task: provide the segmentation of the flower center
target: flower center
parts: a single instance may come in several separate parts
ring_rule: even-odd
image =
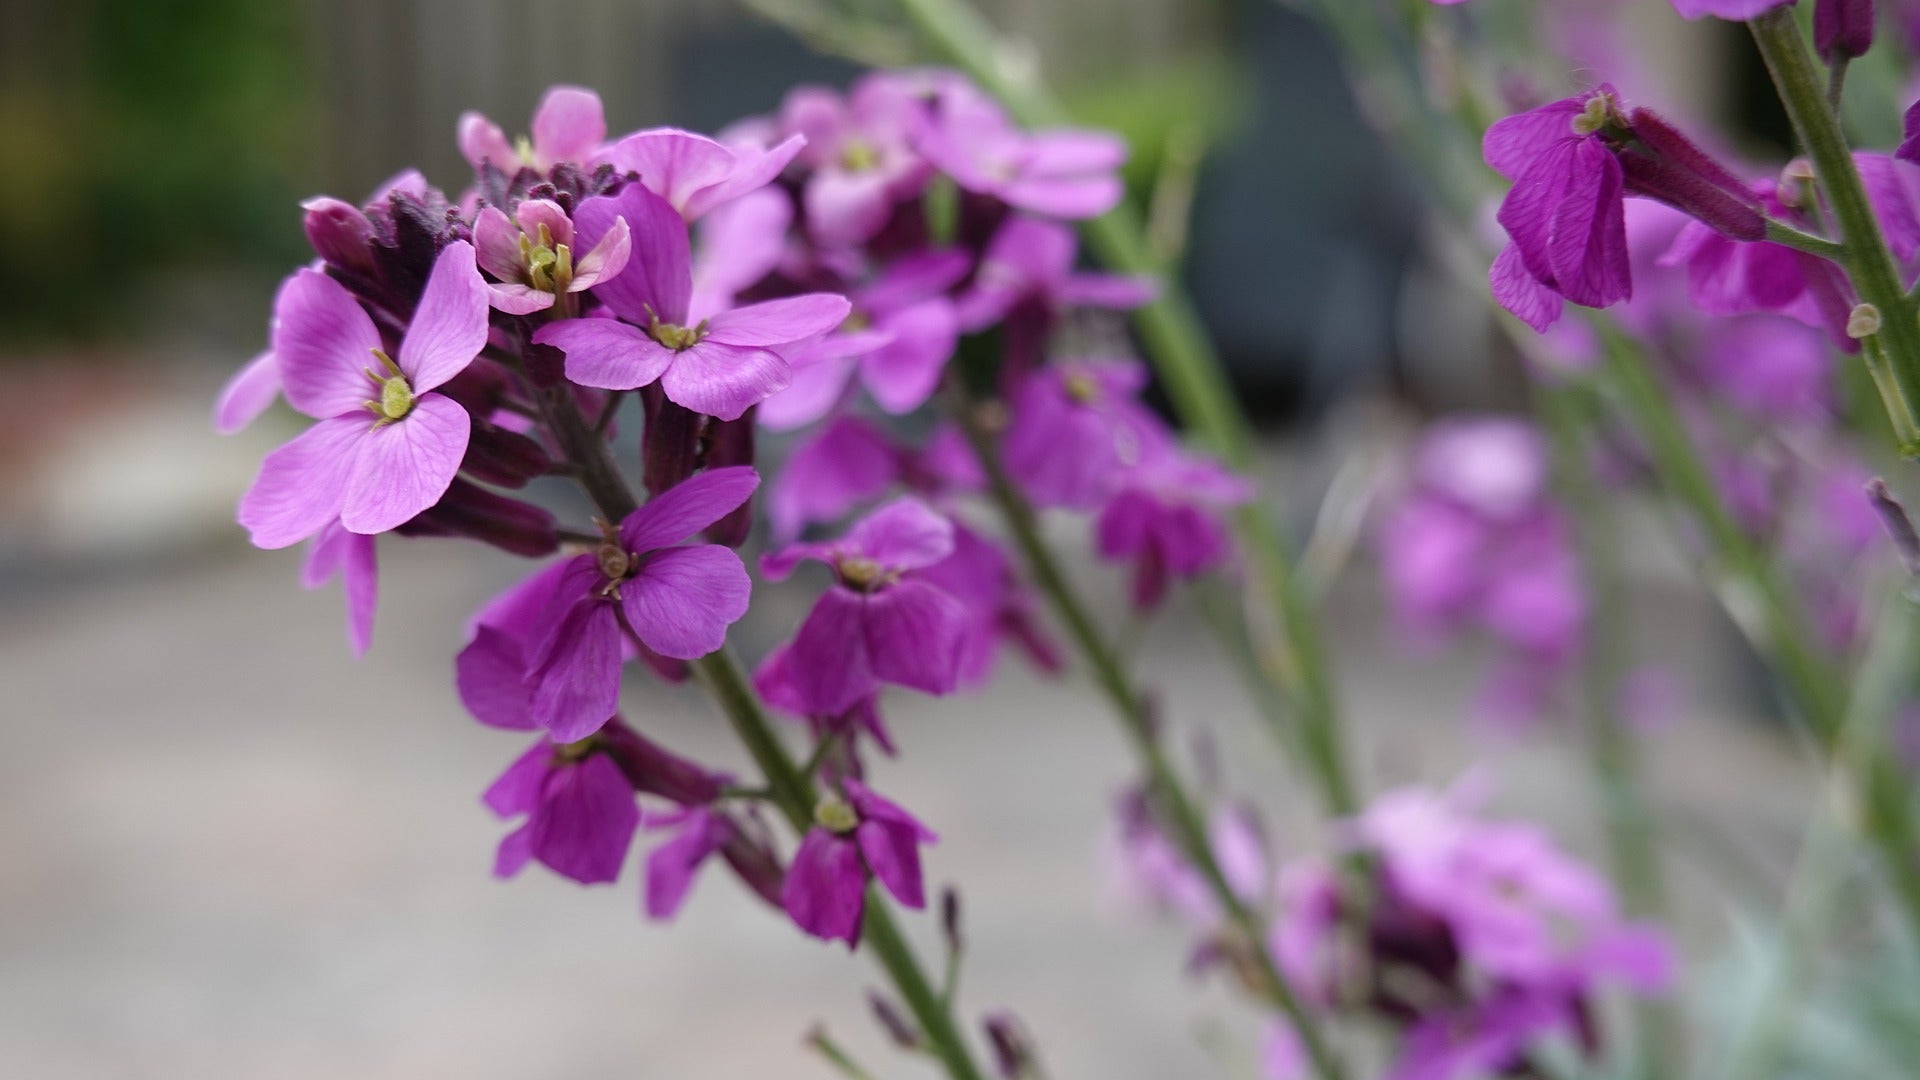
[[[875,560],[862,556],[847,556],[836,560],[835,568],[837,575],[844,584],[857,591],[869,591],[882,582],[886,575],[885,568]]]
[[[662,322],[658,316],[650,311],[647,332],[658,344],[675,351],[683,351],[697,344],[704,338],[708,325],[704,320],[696,326],[690,327]]]
[[[1073,402],[1083,405],[1097,405],[1102,397],[1101,389],[1097,381],[1084,373],[1070,373],[1063,378],[1063,388],[1066,395]]]
[[[840,154],[840,163],[843,169],[850,172],[863,172],[875,168],[879,163],[879,154],[868,142],[857,138],[848,140],[843,144]]]
[[[363,369],[366,376],[378,390],[378,398],[365,401],[363,406],[378,417],[377,424],[382,425],[403,419],[414,407],[415,397],[408,380],[397,364],[382,349],[374,348],[371,352],[384,370],[385,374],[377,372],[372,368]]]
[[[548,225],[539,224],[537,238],[521,233],[520,247],[527,285],[545,292],[559,294],[568,291],[574,275],[574,268],[570,247],[565,244],[554,244]]]
[[[814,811],[814,820],[819,826],[837,834],[851,833],[859,824],[858,814],[846,801],[830,793],[822,797]]]
[[[1612,117],[1614,102],[1612,96],[1601,92],[1588,99],[1582,112],[1571,121],[1572,132],[1577,136],[1584,137],[1592,135],[1607,126]]]

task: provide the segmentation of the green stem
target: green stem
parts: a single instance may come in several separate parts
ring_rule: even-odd
[[[1154,258],[1139,216],[1126,203],[1082,225],[1083,233],[1097,260],[1116,273],[1162,277],[1160,298],[1136,311],[1136,325],[1158,376],[1183,423],[1232,468],[1250,474],[1257,464],[1254,435],[1191,301]],[[1263,676],[1284,688],[1295,706],[1313,774],[1329,813],[1343,817],[1357,812],[1358,801],[1344,745],[1337,702],[1314,611],[1301,590],[1272,508],[1253,504],[1238,513],[1236,523],[1258,587],[1278,616],[1277,636],[1260,651]],[[898,5],[925,41],[1005,105],[1018,121],[1030,126],[1059,125],[1067,120],[1064,110],[1037,81],[1016,79],[1002,62],[1006,51],[988,23],[964,0],[897,0]]]
[[[1144,771],[1156,807],[1162,811],[1181,851],[1204,878],[1214,899],[1239,938],[1266,992],[1288,1016],[1322,1080],[1339,1080],[1345,1071],[1289,981],[1273,960],[1256,916],[1228,882],[1210,844],[1204,819],[1161,746],[1146,702],[1041,535],[1033,508],[1018,491],[1000,461],[995,443],[972,409],[962,404],[961,422],[988,477],[990,490],[1034,580],[1092,671],[1095,681],[1109,701]]]
[[[1767,220],[1766,225],[1766,239],[1771,242],[1792,248],[1837,263],[1845,264],[1849,253],[1845,245],[1806,232],[1775,220]]]
[[[730,649],[726,647],[691,664],[766,778],[771,799],[798,835],[811,828],[817,796],[811,782],[789,755]],[[941,1061],[952,1080],[984,1080],[947,1006],[942,1003],[893,919],[887,902],[871,884],[867,892],[861,942],[884,968],[926,1035],[930,1052]],[[558,389],[543,396],[541,409],[559,446],[579,467],[578,479],[607,521],[618,524],[637,508],[637,501],[608,451],[607,443],[594,432],[569,393]]]
[[[1827,101],[1812,55],[1791,10],[1783,8],[1751,20],[1748,24],[1793,127],[1814,168],[1845,245],[1846,257],[1841,261],[1860,299],[1878,309],[1883,324],[1880,334],[1891,369],[1891,379],[1877,381],[1890,416],[1910,418],[1920,414],[1920,321],[1907,299],[1898,270],[1870,202],[1837,115]],[[1920,445],[1901,445],[1903,456],[1920,455]]]

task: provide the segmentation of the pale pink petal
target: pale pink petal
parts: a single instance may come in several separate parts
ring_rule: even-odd
[[[643,331],[627,324],[604,318],[582,318],[550,323],[540,328],[532,337],[536,343],[559,348],[565,355],[565,369],[568,379],[583,386],[620,390],[635,389],[655,382],[674,360],[676,353],[656,342]]]
[[[724,420],[738,419],[747,409],[788,386],[792,378],[788,363],[776,353],[761,349],[738,347],[708,340],[677,353],[659,381],[667,398],[690,410]]]
[[[502,129],[480,113],[468,111],[460,117],[457,130],[458,142],[462,153],[471,166],[478,170],[483,164],[491,163],[511,177],[517,171],[521,163],[515,148]]]
[[[688,221],[695,220],[717,207],[761,188],[772,182],[807,143],[804,136],[794,135],[774,147],[765,149],[755,146],[736,146],[732,148],[734,160],[727,176],[718,183],[696,191],[681,210]]]
[[[677,544],[688,539],[744,504],[760,483],[757,473],[748,465],[705,470],[652,497],[644,506],[630,514],[620,526],[621,541],[628,551],[641,553]]]
[[[488,330],[488,292],[476,266],[474,246],[458,240],[440,252],[396,359],[408,378],[416,395],[435,389],[466,368],[485,346]]]
[[[364,402],[377,395],[377,389],[364,372],[377,364],[372,353],[382,342],[371,319],[344,287],[320,272],[304,268],[283,284],[276,298],[272,340],[285,396],[294,408],[319,420],[361,411]]]
[[[814,423],[829,414],[842,398],[858,363],[852,357],[815,353],[814,358],[804,363],[793,361],[789,387],[763,401],[756,416],[759,423],[769,431],[789,431]]]
[[[848,532],[845,544],[889,569],[910,570],[927,567],[950,556],[954,548],[954,529],[951,521],[918,498],[909,496],[893,500],[862,519]]]
[[[569,291],[580,291],[617,276],[624,270],[631,256],[632,248],[631,231],[624,218],[616,217],[612,226],[596,245],[577,259]]]
[[[523,266],[520,242],[522,231],[505,213],[496,207],[489,206],[482,209],[476,217],[473,227],[473,241],[478,265],[504,282],[516,282],[521,280]]]
[[[514,221],[519,231],[534,241],[538,241],[544,226],[548,240],[554,245],[572,245],[574,241],[574,225],[564,209],[551,199],[525,199],[515,208]]]
[[[811,293],[751,305],[715,314],[709,319],[705,340],[725,345],[755,348],[777,347],[833,330],[843,322],[851,311],[851,303],[843,296],[827,293]]]
[[[690,246],[686,224],[666,201],[642,184],[628,184],[616,196],[587,199],[574,214],[577,243],[591,250],[616,228],[616,222],[623,219],[630,233],[630,255],[623,271],[605,276],[594,286],[594,294],[625,320],[644,326],[652,315],[669,324],[686,325],[692,286]]]
[[[630,627],[650,649],[666,657],[691,660],[713,653],[724,644],[728,627],[747,612],[752,583],[737,554],[721,545],[698,545],[658,550],[647,555],[637,576],[621,584],[620,599]]]
[[[549,168],[559,162],[588,163],[606,137],[606,126],[601,100],[594,92],[574,86],[556,86],[548,91],[532,118],[531,137],[541,168]]]
[[[249,530],[256,546],[271,549],[285,547],[312,536],[340,516],[359,444],[372,422],[371,415],[364,412],[321,421],[265,458],[255,481],[239,503],[238,522]]]
[[[823,169],[809,178],[803,193],[808,231],[816,242],[827,247],[842,247],[860,244],[873,237],[885,224],[893,209],[889,175],[875,170],[853,172],[837,169]]]
[[[281,393],[281,378],[275,354],[269,349],[258,354],[231,377],[221,390],[214,407],[214,428],[220,435],[232,434],[247,427],[265,411]]]
[[[487,303],[496,310],[513,315],[524,315],[550,308],[555,301],[554,294],[523,284],[487,283]]]
[[[685,213],[688,203],[698,191],[724,182],[735,163],[735,153],[715,140],[678,129],[663,128],[644,131],[626,137],[609,149],[606,156],[620,172],[637,171],[643,185],[666,200],[678,215]]]
[[[925,403],[938,387],[947,363],[957,346],[959,333],[958,318],[953,305],[944,299],[931,299],[899,311],[885,319],[885,328],[893,334],[895,340],[860,359],[860,369],[865,387],[884,411],[896,415],[910,412]]]
[[[1117,206],[1124,193],[1124,185],[1113,175],[1069,179],[1041,178],[1019,179],[1001,186],[998,193],[1008,204],[1032,212],[1069,220],[1075,220],[1099,216]]]
[[[340,516],[349,531],[368,534],[387,532],[432,506],[444,494],[457,473],[470,436],[470,418],[464,408],[450,398],[433,393],[417,398],[404,419],[375,426],[366,433],[359,447]]]

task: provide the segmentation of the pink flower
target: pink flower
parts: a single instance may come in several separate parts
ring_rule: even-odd
[[[844,800],[829,796],[815,813],[816,825],[805,834],[789,868],[783,896],[785,907],[795,924],[809,934],[826,941],[840,940],[852,947],[859,943],[867,880],[875,877],[906,907],[918,909],[925,905],[919,846],[937,841],[937,835],[901,807],[878,795],[856,779],[843,780]]]
[[[805,136],[806,146],[797,160],[810,169],[801,190],[808,234],[824,248],[863,244],[882,228],[897,204],[920,194],[932,169],[912,145],[928,120],[924,97],[915,81],[887,71],[863,76],[845,96],[825,87],[800,87],[788,93],[778,119],[781,130]]]
[[[1082,306],[1126,311],[1152,301],[1158,290],[1146,279],[1074,271],[1078,243],[1070,227],[1016,214],[1001,225],[986,248],[971,286],[957,301],[962,330],[978,332],[1002,320],[1021,302],[1037,302],[1051,313]]]
[[[214,427],[219,434],[233,434],[247,427],[270,407],[282,392],[278,361],[270,349],[256,355],[227,381],[216,400],[214,411]]]
[[[547,199],[526,199],[517,206],[513,219],[496,207],[484,207],[476,217],[473,230],[479,266],[499,280],[488,284],[490,305],[509,314],[524,315],[552,307],[556,294],[579,292],[618,275],[626,264],[632,247],[627,222],[619,216],[591,250],[574,260],[574,224],[559,204]]]
[[[968,620],[965,608],[948,593],[911,575],[948,557],[954,549],[953,524],[919,500],[910,497],[894,500],[865,517],[838,541],[796,544],[762,558],[762,571],[770,580],[784,580],[802,560],[817,560],[833,567],[838,582],[821,596],[797,633],[791,648],[790,678],[809,713],[840,713],[874,692],[883,681],[938,695],[955,690]]]
[[[268,456],[238,510],[258,547],[279,548],[306,538],[337,518],[351,532],[370,534],[388,531],[434,505],[457,474],[470,434],[470,418],[462,405],[433,391],[465,368],[481,350],[487,334],[486,292],[469,244],[457,241],[441,252],[395,360],[388,356],[372,319],[343,287],[321,273],[303,269],[281,293],[275,312],[274,349],[288,402],[320,423]]]
[[[919,151],[967,191],[993,196],[1016,208],[1057,218],[1076,219],[1098,216],[1115,207],[1125,191],[1116,171],[1127,157],[1125,141],[1106,132],[1066,129],[1029,133],[1019,130],[993,100],[962,78],[945,78],[936,96],[934,114],[919,142]]]
[[[744,143],[730,145],[683,130],[660,127],[625,136],[607,148],[596,160],[612,164],[620,174],[637,173],[643,186],[662,198],[689,223],[719,206],[764,186],[776,178],[807,142],[804,136],[795,135],[770,148]]]
[[[594,247],[623,220],[631,229],[632,254],[623,272],[600,281],[592,291],[620,319],[586,318],[549,323],[535,332],[534,341],[564,351],[567,378],[582,385],[615,390],[635,389],[658,381],[667,398],[692,411],[725,420],[737,419],[749,408],[789,385],[791,366],[778,350],[836,327],[851,310],[845,297],[815,293],[713,312],[694,312],[690,249],[686,224],[665,200],[640,184],[629,184],[617,195],[586,200],[573,217],[579,243]]]
[[[532,119],[531,139],[516,146],[499,126],[475,111],[462,114],[458,126],[458,141],[463,155],[476,170],[490,164],[510,177],[524,166],[544,175],[561,161],[584,165],[594,160],[607,133],[602,104],[596,93],[579,87],[556,86],[548,90]]]

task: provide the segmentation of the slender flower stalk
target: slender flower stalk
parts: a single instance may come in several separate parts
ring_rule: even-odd
[[[1270,628],[1258,616],[1250,620],[1262,680],[1282,687],[1294,706],[1310,768],[1329,814],[1346,817],[1360,808],[1341,730],[1340,711],[1315,612],[1299,581],[1272,506],[1257,500],[1238,510],[1236,521],[1244,549],[1250,554],[1257,592],[1266,598],[1273,616]],[[1232,470],[1249,473],[1256,462],[1252,427],[1237,402],[1223,367],[1189,299],[1175,283],[1167,282],[1156,300],[1139,308],[1134,316],[1149,359],[1183,423]],[[990,25],[966,0],[898,0],[899,7],[922,37],[946,61],[962,68],[1024,124],[1041,127],[1062,122],[1065,112],[1038,81],[1015,78],[1001,62],[1006,52]],[[1157,274],[1163,269],[1154,257],[1139,215],[1125,202],[1081,225],[1093,255],[1111,271],[1131,275]],[[1255,696],[1265,696],[1266,687],[1255,686]]]
[[[1804,37],[1790,9],[1778,9],[1751,20],[1748,25],[1801,144],[1809,156],[1845,245],[1845,256],[1840,260],[1862,301],[1878,309],[1882,317],[1878,340],[1865,348],[1869,364],[1875,367],[1875,380],[1900,438],[1899,452],[1908,458],[1920,456],[1920,435],[1912,421],[1920,415],[1920,321],[1902,286],[1899,273],[1835,110],[1829,102]]]
[[[1161,745],[1145,700],[1039,532],[1036,514],[1002,465],[994,436],[982,422],[978,410],[963,402],[957,412],[986,474],[990,494],[1023,555],[1032,578],[1053,609],[1108,700],[1146,775],[1150,790],[1165,813],[1181,852],[1200,872],[1212,898],[1242,941],[1265,992],[1286,1014],[1300,1036],[1317,1075],[1324,1080],[1339,1080],[1346,1072],[1289,979],[1274,962],[1257,918],[1229,881],[1211,845],[1204,820]]]
[[[773,728],[773,724],[730,650],[724,647],[690,665],[750,753],[763,776],[772,802],[797,833],[805,834],[811,826],[818,795],[809,776],[796,763]],[[869,884],[860,942],[872,951],[928,1037],[928,1048],[954,1080],[984,1080],[952,1016],[949,1003],[937,992],[895,922],[877,886]],[[571,397],[561,390],[545,396],[542,409],[554,436],[576,468],[580,483],[605,519],[619,522],[639,506],[608,452],[608,444],[596,434]]]

